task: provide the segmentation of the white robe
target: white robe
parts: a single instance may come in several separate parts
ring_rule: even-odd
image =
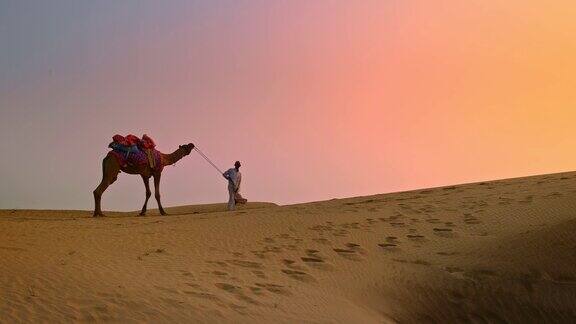
[[[228,189],[229,195],[228,210],[235,210],[235,198],[236,194],[240,189],[241,179],[241,175],[240,171],[235,168],[231,168],[222,174],[228,181]]]

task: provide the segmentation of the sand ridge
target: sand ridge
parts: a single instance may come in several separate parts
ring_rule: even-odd
[[[95,321],[130,322],[250,322],[313,323],[452,322],[472,321],[481,322],[571,321],[576,319],[576,240],[572,234],[576,228],[576,172],[547,175],[285,206],[263,203],[250,203],[235,212],[224,212],[224,204],[175,207],[167,209],[170,215],[163,217],[152,211],[147,217],[135,217],[136,213],[109,213],[109,217],[94,220],[87,211],[0,210],[0,321],[9,323],[45,321],[56,322]]]

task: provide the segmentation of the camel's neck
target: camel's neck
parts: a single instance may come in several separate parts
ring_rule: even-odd
[[[168,154],[162,154],[162,163],[164,166],[168,165],[172,165],[181,159],[186,155],[184,149],[178,148],[180,149],[178,149],[172,153]]]

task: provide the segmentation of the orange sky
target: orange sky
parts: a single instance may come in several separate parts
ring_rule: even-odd
[[[572,31],[576,29],[576,1],[416,1],[321,1],[171,2],[167,5],[152,1],[68,5],[64,2],[0,5],[0,39],[7,50],[0,60],[1,151],[13,153],[0,161],[1,170],[12,170],[0,188],[0,208],[91,208],[91,191],[100,179],[100,159],[106,154],[106,144],[115,133],[151,134],[164,152],[193,141],[224,169],[238,159],[244,161],[245,194],[249,199],[290,203],[570,170],[576,162],[570,124],[575,120],[576,43]],[[163,189],[166,205],[226,200],[226,185],[199,156],[193,156],[165,172]],[[105,196],[105,207],[112,209],[137,209],[142,199],[141,180],[124,176]],[[43,156],[42,168],[37,169],[37,156]]]

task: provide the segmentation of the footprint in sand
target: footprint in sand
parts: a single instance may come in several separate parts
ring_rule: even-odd
[[[450,273],[458,273],[463,272],[463,269],[459,267],[447,266],[443,269],[446,271]]]
[[[302,282],[316,282],[316,280],[314,277],[303,271],[294,270],[288,269],[281,269],[282,273],[283,273],[289,276],[289,277]]]
[[[326,263],[324,258],[319,255],[319,251],[317,250],[309,249],[305,252],[307,252],[307,256],[303,257],[301,257],[301,260],[308,266],[319,269],[326,270],[330,270],[334,268],[330,265],[331,264]]]
[[[463,221],[468,225],[474,225],[481,224],[481,221],[476,218],[472,217],[471,218],[467,218]]]
[[[288,266],[292,266],[296,261],[288,259],[284,259],[282,260],[284,264]]]
[[[155,254],[165,254],[167,253],[165,249],[157,248],[159,249],[151,250],[150,250],[142,255],[137,257],[137,260],[143,260],[143,257],[146,257]]]
[[[185,282],[186,285],[191,287],[195,289],[197,289],[202,291],[206,290],[199,284],[195,283]]]
[[[252,250],[254,251],[250,251],[253,255],[261,259],[265,259],[266,257],[265,252],[263,251],[256,251]]]
[[[190,271],[182,270],[180,271],[183,276],[192,277],[193,275]]]
[[[498,204],[501,205],[509,205],[516,200],[513,200],[515,199],[504,197],[499,197],[499,201]]]
[[[332,249],[340,256],[347,259],[355,261],[360,261],[361,259],[359,255],[358,256],[359,245],[353,243],[349,243],[346,245],[347,249],[336,248]]]
[[[392,260],[396,262],[403,263],[409,263],[410,261],[405,259],[393,258]]]
[[[284,288],[284,286],[275,284],[267,283],[255,283],[255,285],[268,291],[276,294],[288,296],[292,294],[289,291]]]
[[[334,230],[333,225],[331,224],[327,226],[325,225],[317,225],[307,228],[310,230],[316,231],[319,232],[329,232]]]
[[[418,259],[416,260],[411,262],[411,263],[419,265],[429,266],[432,264],[429,262],[424,260]]]
[[[247,268],[252,268],[259,269],[263,268],[262,264],[260,263],[250,261],[240,260],[226,260],[226,262],[230,264]]]
[[[419,241],[424,240],[425,237],[423,235],[415,234],[409,234],[405,236],[410,239],[415,241]]]
[[[248,296],[243,292],[242,287],[241,287],[226,283],[215,283],[215,286],[220,289],[221,289],[230,293],[239,300],[247,303],[256,305],[260,305],[261,303],[254,299]]]
[[[260,252],[267,253],[278,253],[282,252],[282,247],[277,246],[273,246],[270,245],[266,246],[265,246],[263,250]]]
[[[275,243],[275,240],[274,239],[269,237],[265,237],[263,240],[264,242],[269,243]]]
[[[386,239],[387,242],[392,243],[396,243],[396,242],[398,239],[398,237],[394,236],[387,236]]]
[[[228,302],[227,307],[231,309],[237,313],[243,316],[247,316],[250,315],[250,312],[248,311],[248,307],[239,305],[233,303],[229,303]]]
[[[266,277],[265,273],[261,271],[257,270],[255,270],[251,272],[259,278],[261,278],[265,279]]]
[[[315,241],[314,242],[322,244],[328,244],[331,242],[327,239],[323,238],[316,238],[311,240]]]
[[[285,266],[291,269],[298,270],[304,270],[306,269],[302,266],[297,264],[296,261],[289,259],[283,259],[282,261]]]
[[[342,249],[336,248],[332,250],[336,251],[334,252],[346,254],[350,253],[354,253],[356,252],[352,250]]]
[[[360,223],[356,222],[352,222],[354,223],[345,223],[338,225],[341,227],[347,229],[359,229]]]
[[[333,236],[346,237],[349,233],[350,232],[344,229],[340,229],[340,230],[335,231],[337,232],[332,233]]]
[[[451,228],[433,228],[434,234],[438,236],[447,238],[449,237],[453,237],[454,235]]]
[[[480,224],[481,222],[480,220],[471,214],[469,213],[465,213],[464,216],[464,222],[469,225],[471,225]]]
[[[360,254],[364,255],[366,254],[366,250],[363,249],[359,244],[350,242],[348,243],[346,243],[345,246],[349,249],[357,252]]]
[[[252,293],[258,296],[260,296],[264,294],[263,289],[264,288],[258,287],[250,286],[248,287]]]
[[[314,257],[301,257],[301,260],[308,266],[312,268],[323,270],[332,270],[333,266],[325,262],[323,259]]]
[[[324,261],[322,259],[314,257],[301,257],[301,260],[308,263],[323,263]]]
[[[188,290],[184,290],[183,292],[188,295],[195,297],[209,300],[213,301],[217,301],[220,302],[220,299],[215,295],[210,293],[204,292],[192,291]]]
[[[522,200],[518,201],[519,203],[523,203],[525,204],[534,202],[533,201],[533,199],[534,197],[530,195],[528,196],[527,196]]]
[[[289,245],[284,245],[283,247],[288,250],[295,251],[293,250],[297,250],[297,246],[292,244],[287,244]]]

